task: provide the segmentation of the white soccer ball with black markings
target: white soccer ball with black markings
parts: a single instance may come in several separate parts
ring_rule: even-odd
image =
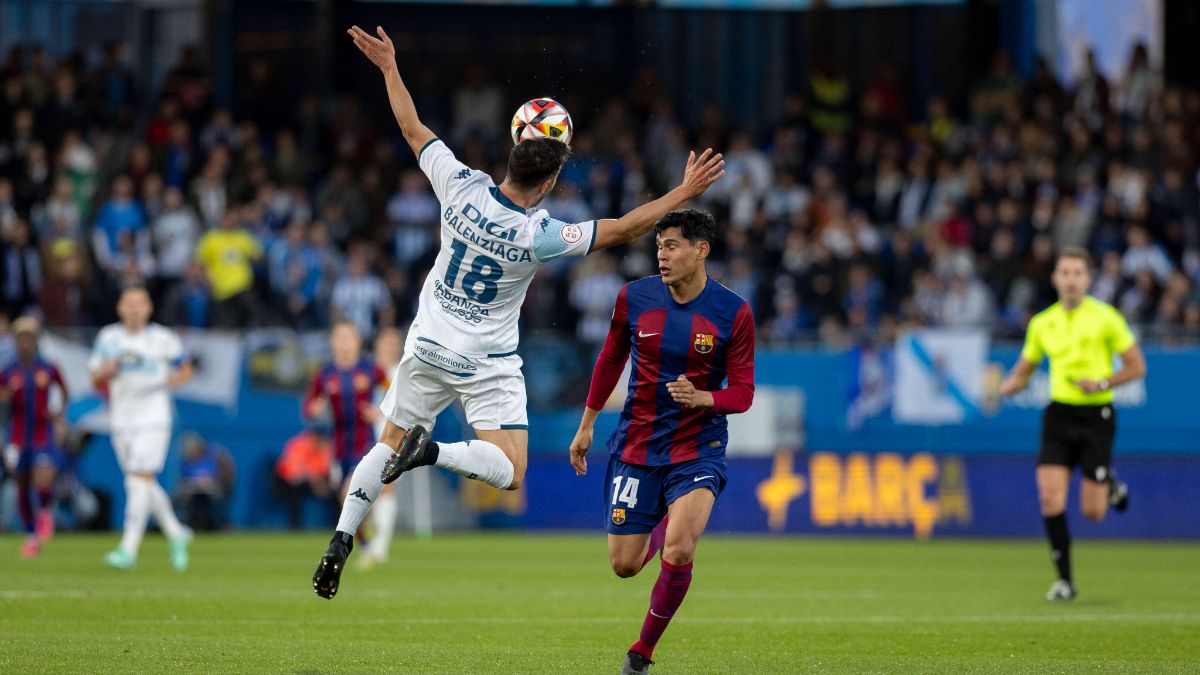
[[[512,138],[515,144],[527,139],[546,137],[561,141],[569,146],[573,133],[573,126],[571,118],[564,106],[550,98],[536,98],[521,105],[512,118],[511,129]]]

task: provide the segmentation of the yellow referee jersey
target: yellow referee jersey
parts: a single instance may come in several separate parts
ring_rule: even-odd
[[[1085,296],[1080,305],[1072,311],[1067,311],[1059,301],[1033,317],[1029,322],[1021,358],[1037,366],[1045,355],[1050,361],[1050,397],[1052,401],[1072,405],[1099,405],[1112,402],[1113,392],[1109,390],[1088,394],[1074,384],[1074,380],[1085,379],[1097,381],[1108,379],[1113,374],[1113,357],[1128,350],[1136,344],[1136,340],[1123,316],[1114,307],[1090,296]]]

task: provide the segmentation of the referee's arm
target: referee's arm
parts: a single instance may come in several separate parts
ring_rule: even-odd
[[[999,394],[1006,397],[1011,396],[1025,389],[1028,384],[1030,378],[1036,369],[1038,364],[1027,360],[1022,356],[1018,360],[1008,375],[1002,383],[999,390]]]
[[[1120,354],[1122,361],[1122,368],[1105,380],[1096,381],[1085,379],[1077,379],[1073,383],[1089,394],[1114,388],[1131,381],[1145,377],[1147,370],[1144,355],[1139,345],[1135,344]]]

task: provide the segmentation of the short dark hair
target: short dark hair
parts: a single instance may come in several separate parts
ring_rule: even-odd
[[[516,145],[510,153],[508,165],[508,174],[513,183],[522,188],[532,188],[536,187],[559,172],[570,155],[570,147],[558,140],[547,138],[525,139]]]
[[[1056,260],[1056,264],[1064,258],[1069,258],[1082,260],[1089,271],[1092,269],[1093,265],[1092,255],[1086,249],[1078,247],[1065,247],[1059,251]]]
[[[655,232],[656,238],[669,228],[679,228],[683,237],[695,245],[702,241],[708,242],[711,247],[715,243],[716,223],[714,216],[708,212],[694,208],[688,208],[672,211],[663,216],[655,225]]]

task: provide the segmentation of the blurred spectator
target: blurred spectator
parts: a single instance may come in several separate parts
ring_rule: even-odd
[[[100,267],[114,275],[119,268],[113,258],[121,248],[122,233],[129,233],[133,248],[137,250],[148,250],[149,244],[146,216],[141,206],[134,198],[134,183],[128,175],[120,175],[113,181],[111,197],[99,210],[94,221],[93,238],[94,251]]]
[[[1122,259],[1122,272],[1126,278],[1134,278],[1143,271],[1148,271],[1160,282],[1164,282],[1171,274],[1173,270],[1172,264],[1160,247],[1151,241],[1144,227],[1134,226],[1129,229],[1127,234],[1128,246]]]
[[[231,455],[225,448],[207,441],[194,432],[185,432],[181,438],[182,455],[180,467],[180,479],[175,491],[174,499],[183,515],[182,519],[191,529],[206,531],[223,529],[228,521],[228,500],[234,483],[236,469]]]
[[[391,326],[394,316],[391,298],[387,288],[379,278],[370,271],[368,257],[364,250],[360,247],[352,250],[347,260],[346,273],[334,283],[331,299],[332,319],[336,321],[344,319],[353,322],[364,337],[373,336],[378,326]]]
[[[89,281],[82,252],[74,248],[52,254],[50,272],[43,284],[39,302],[45,324],[51,327],[70,327],[96,325],[96,310],[100,302],[98,295],[102,291]]]
[[[11,318],[31,313],[39,314],[37,302],[42,289],[43,277],[42,259],[38,249],[31,240],[30,228],[23,220],[19,219],[0,232],[0,241],[4,244],[0,250],[3,279],[3,311]]]
[[[164,294],[158,312],[161,322],[172,327],[205,328],[210,327],[212,310],[211,290],[208,284],[204,269],[199,263],[192,262],[185,268],[183,277],[180,281],[171,285]]]
[[[194,210],[184,202],[182,190],[177,187],[168,187],[164,193],[163,212],[155,218],[151,226],[154,249],[157,255],[157,273],[166,290],[182,279],[187,268],[193,262],[195,249],[200,227],[199,220]]]
[[[607,336],[614,302],[624,283],[624,279],[617,274],[615,261],[608,254],[601,253],[586,257],[576,268],[570,296],[570,304],[580,315],[576,325],[576,337],[592,351],[596,351]]]
[[[222,217],[220,228],[208,231],[199,241],[195,259],[204,267],[214,303],[212,315],[214,328],[243,328],[256,325],[259,305],[254,295],[254,274],[253,263],[263,255],[259,242],[244,229],[240,221],[240,210],[231,210]]]
[[[329,427],[317,424],[288,439],[273,471],[272,482],[274,494],[286,505],[289,525],[293,530],[302,527],[302,508],[305,498],[310,495],[327,504],[331,511],[331,515],[341,509],[337,499],[337,491],[341,478],[335,475],[334,451]]]

